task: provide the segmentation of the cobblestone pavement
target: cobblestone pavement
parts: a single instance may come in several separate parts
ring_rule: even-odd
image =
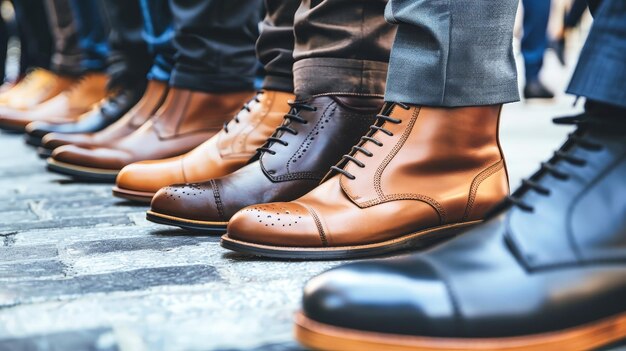
[[[151,224],[145,220],[145,208],[112,198],[109,185],[77,183],[45,171],[43,163],[18,135],[0,134],[0,350],[300,350],[291,337],[291,318],[299,303],[301,288],[308,278],[342,262],[282,262],[256,259],[227,252],[219,246],[219,238],[212,236],[188,236],[185,232]],[[513,104],[506,107],[503,116],[502,137],[513,185],[530,172],[558,146],[569,128],[553,127],[550,122],[551,117],[571,113],[573,98],[560,96],[554,104]]]

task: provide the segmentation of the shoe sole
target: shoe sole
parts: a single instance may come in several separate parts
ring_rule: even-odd
[[[284,247],[251,243],[230,238],[227,232],[221,239],[221,246],[227,249],[256,256],[284,259],[307,260],[326,260],[349,259],[382,255],[401,250],[422,248],[455,236],[459,234],[466,229],[483,221],[473,221],[442,226],[408,234],[401,237],[381,242],[363,245],[328,247]]]
[[[48,157],[47,162],[47,169],[53,172],[68,176],[81,181],[98,182],[114,183],[119,172],[119,170],[111,170],[94,168],[75,165],[58,161]]]
[[[40,137],[36,137],[29,134],[26,134],[24,137],[25,143],[31,146],[37,147],[41,147],[42,145],[42,138]]]
[[[541,334],[514,337],[473,339],[469,338],[442,338],[409,336],[361,331],[329,325],[313,321],[300,312],[295,315],[295,336],[298,342],[311,349],[326,351],[336,350],[351,351],[378,350],[403,351],[536,351],[563,350],[592,350],[604,346],[610,345],[626,338],[626,314],[581,326],[568,329]]]
[[[12,134],[19,134],[24,133],[26,132],[25,127],[19,127],[11,125],[5,124],[0,123],[0,130],[2,130],[5,132]]]
[[[135,202],[145,203],[146,204],[150,204],[153,197],[155,193],[135,191],[121,188],[115,185],[112,190],[112,194],[116,197],[121,198]]]
[[[52,154],[53,150],[43,147],[38,147],[37,150],[38,156],[42,159],[46,159],[52,156]]]
[[[154,223],[177,227],[194,232],[198,232],[216,235],[220,235],[225,234],[228,222],[213,222],[193,220],[161,214],[153,211],[147,211],[146,219]]]

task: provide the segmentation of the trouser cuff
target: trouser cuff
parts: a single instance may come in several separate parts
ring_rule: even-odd
[[[294,62],[294,80],[295,94],[299,99],[320,94],[339,94],[384,95],[388,63],[384,62],[352,59],[318,58],[309,58]]]
[[[619,67],[623,65],[619,58],[612,59],[609,55],[603,53],[597,54],[594,53],[583,58],[582,54],[578,65],[572,77],[566,92],[573,95],[586,97],[588,99],[625,108],[626,108],[626,89],[620,89],[623,85],[626,78],[626,72],[606,68]],[[590,53],[589,49],[586,53]]]
[[[294,80],[292,76],[286,77],[282,76],[266,75],[263,81],[262,89],[292,93],[294,92]]]

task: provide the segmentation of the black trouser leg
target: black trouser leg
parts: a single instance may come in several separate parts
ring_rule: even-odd
[[[293,92],[294,88],[293,83],[293,66],[294,60],[293,56],[294,44],[294,16],[300,4],[301,0],[265,0],[266,16],[261,26],[261,33],[257,42],[256,47],[257,56],[263,65],[265,70],[266,74],[263,84],[264,89]]]
[[[258,26],[261,14],[261,0],[171,0],[171,6],[175,28],[174,45],[177,50],[176,61],[170,82],[172,86],[215,93],[253,89],[256,69],[255,43],[258,37]]]
[[[53,46],[52,39],[47,13],[44,4],[41,0],[15,0],[13,1],[21,49],[20,56],[20,74],[23,75],[29,68],[36,67],[47,69],[50,67]]]
[[[110,79],[109,84],[110,87],[133,85],[146,80],[146,76],[152,64],[152,57],[148,52],[148,48],[146,43],[142,36],[143,27],[142,14],[138,0],[102,0],[105,6],[107,16],[111,27],[108,41],[110,48],[110,54],[108,60],[107,73]]]
[[[294,80],[296,96],[303,97],[325,93],[344,93],[364,95],[384,95],[385,83],[391,47],[395,32],[395,27],[387,23],[384,18],[385,0],[303,0],[296,14],[294,22],[295,43],[294,56]]]

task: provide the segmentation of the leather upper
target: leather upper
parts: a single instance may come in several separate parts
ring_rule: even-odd
[[[157,161],[143,161],[131,164],[123,168],[117,176],[117,187],[125,189],[147,192],[155,192],[165,186],[173,184],[190,183],[208,180],[229,174],[245,165],[248,161],[282,121],[284,116],[289,110],[288,102],[294,98],[293,94],[275,91],[266,91],[260,93],[246,104],[242,110],[218,133],[202,144],[184,155]]]
[[[245,206],[260,203],[292,200],[306,193],[317,185],[332,165],[339,161],[341,155],[347,152],[374,120],[376,112],[380,110],[382,98],[337,96],[329,95],[315,97],[298,103],[307,105],[310,109],[294,107],[290,113],[298,116],[306,123],[285,119],[283,125],[293,129],[296,134],[279,130],[275,134],[283,143],[269,141],[266,145],[269,151],[264,151],[259,154],[248,165],[229,175],[199,184],[171,186],[160,190],[152,200],[152,210],[159,213],[196,220],[213,221],[228,221],[232,215]]]
[[[180,155],[191,150],[217,133],[222,127],[224,122],[230,119],[251,96],[251,92],[241,92],[225,94],[213,94],[174,88],[170,88],[167,97],[161,106],[150,119],[134,132],[103,147],[81,147],[73,145],[67,145],[57,148],[53,151],[52,158],[58,161],[80,166],[111,170],[119,170],[131,163],[139,161],[161,159]]]
[[[76,121],[78,117],[87,112],[98,102],[106,96],[107,92],[106,88],[107,78],[105,74],[97,73],[89,73],[79,79],[73,84],[68,87],[61,93],[33,107],[26,109],[14,109],[1,111],[0,123],[12,125],[16,127],[24,128],[30,123],[34,121],[42,121],[58,123]]]
[[[546,171],[530,178],[549,192],[542,192],[521,188],[514,195],[530,207],[524,208],[503,203],[503,209],[486,223],[475,228],[460,237],[424,253],[373,262],[358,263],[334,269],[310,281],[306,286],[303,305],[307,316],[319,322],[362,330],[419,336],[464,338],[517,336],[550,332],[590,323],[626,312],[626,207],[626,137],[602,132],[588,132],[585,138],[602,146],[602,150],[593,150],[568,143],[561,151],[569,153],[570,159],[588,161],[580,164],[563,160],[552,162],[557,171],[569,175],[564,178]]]
[[[62,123],[53,123],[42,121],[36,121],[27,125],[26,130],[29,135],[35,137],[42,137],[47,134],[52,132],[69,134],[84,133],[92,133],[103,129],[119,119],[131,109],[141,98],[145,89],[145,84],[142,83],[132,87],[127,87],[114,92],[110,96],[106,97],[89,111],[79,117],[77,121]]]
[[[339,165],[345,173],[333,172],[320,186],[293,202],[257,205],[236,214],[229,223],[228,234],[231,239],[268,245],[330,247],[369,244],[392,239],[424,229],[482,219],[487,212],[508,194],[508,182],[502,154],[498,144],[497,135],[500,106],[447,109],[441,108],[414,107],[406,108],[396,105],[387,114],[397,122],[379,121],[357,146],[366,151],[350,154],[354,161],[344,161]]]
[[[10,110],[28,110],[56,96],[71,86],[76,80],[75,78],[59,76],[50,71],[39,68],[31,71],[20,81],[8,90],[0,94],[0,115],[6,111],[13,112]]]
[[[137,129],[153,116],[155,112],[162,104],[168,91],[167,84],[159,81],[149,81],[145,92],[140,100],[122,117],[103,130],[93,133],[66,134],[58,133],[51,133],[44,136],[42,140],[43,147],[52,150],[60,146],[70,144],[87,147],[106,146],[130,134]]]

